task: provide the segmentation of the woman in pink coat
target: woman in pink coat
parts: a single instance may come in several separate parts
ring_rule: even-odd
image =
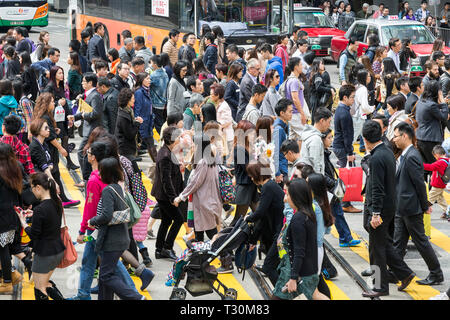
[[[204,241],[204,231],[210,240],[218,232],[217,227],[221,223],[222,203],[219,187],[218,168],[216,164],[216,156],[215,149],[210,143],[210,138],[204,134],[203,135],[194,137],[194,141],[196,148],[194,156],[193,170],[190,176],[186,187],[174,201],[176,207],[181,201],[186,201],[191,194],[193,195],[192,199],[194,216],[194,228],[196,241]]]
[[[289,42],[289,37],[287,34],[283,34],[278,36],[278,39],[277,44],[275,50],[275,56],[281,57],[283,70],[284,72],[288,63],[289,59],[289,55],[287,51],[287,45]]]

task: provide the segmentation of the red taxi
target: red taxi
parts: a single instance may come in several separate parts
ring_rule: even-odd
[[[337,62],[342,51],[346,49],[348,43],[348,39],[353,36],[360,42],[357,55],[360,56],[368,49],[367,39],[372,34],[377,34],[380,39],[380,44],[388,47],[389,39],[396,38],[402,39],[407,38],[411,39],[411,48],[416,54],[418,58],[410,60],[410,74],[416,76],[425,76],[425,69],[423,66],[430,56],[435,38],[428,28],[419,22],[408,20],[398,20],[394,18],[389,19],[375,19],[359,20],[354,22],[345,35],[334,37],[331,42],[331,56],[333,60]],[[450,48],[444,47],[444,55],[450,55]]]
[[[288,20],[293,21],[293,25],[299,26],[304,31],[308,32],[308,39],[311,50],[315,51],[317,57],[324,57],[330,55],[331,42],[333,37],[345,35],[345,31],[337,29],[331,20],[320,8],[312,7],[301,7],[299,4],[295,3],[293,9],[293,19],[287,19],[287,9],[284,10],[285,19]],[[274,20],[280,19],[278,14],[279,10],[274,10]],[[273,25],[277,25],[276,20]]]

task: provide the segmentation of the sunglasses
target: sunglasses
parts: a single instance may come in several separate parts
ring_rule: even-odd
[[[280,78],[280,75],[276,75],[273,77],[277,78]]]

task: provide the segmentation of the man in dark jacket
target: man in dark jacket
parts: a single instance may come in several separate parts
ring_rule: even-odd
[[[192,62],[196,57],[196,53],[194,47],[196,41],[196,37],[194,33],[187,33],[184,37],[183,35],[183,40],[186,39],[185,44],[181,47],[180,48],[178,54],[178,60],[185,60],[192,64]]]
[[[117,68],[118,72],[115,76],[111,81],[111,85],[119,92],[124,88],[130,88],[128,83],[128,79],[130,72],[130,68],[128,64],[120,61]]]
[[[94,24],[94,31],[95,33],[91,39],[89,40],[87,54],[87,58],[89,62],[92,62],[92,59],[97,58],[99,58],[105,61],[109,61],[108,60],[106,53],[105,45],[103,37],[104,37],[105,31],[104,25],[100,22],[98,22]]]
[[[382,141],[382,132],[381,127],[375,120],[369,120],[364,124],[362,133],[366,147],[370,152],[369,176],[368,177],[366,193],[367,205],[371,216],[368,228],[369,230],[369,247],[370,265],[374,265],[379,268],[378,273],[379,284],[376,283],[373,291],[363,292],[363,297],[375,297],[389,295],[389,284],[387,264],[398,279],[402,279],[402,283],[398,290],[401,291],[407,287],[414,278],[415,274],[394,249],[392,235],[389,231],[393,224],[393,220],[396,208],[395,203],[395,178],[396,162],[393,153]]]
[[[408,82],[409,87],[411,92],[405,103],[405,113],[410,115],[413,111],[414,107],[422,94],[424,90],[424,85],[421,77],[411,77]]]
[[[444,97],[448,97],[446,96],[450,94],[450,58],[446,57],[444,63],[444,67],[445,69],[443,73],[440,77],[440,86]]]
[[[205,41],[206,49],[203,56],[203,62],[209,72],[215,75],[215,67],[218,61],[217,45],[214,44],[214,36],[211,32],[207,32],[204,37]]]
[[[237,113],[236,118],[236,122],[240,121],[245,112],[246,107],[250,100],[252,93],[253,86],[259,83],[259,79],[260,65],[259,61],[256,59],[249,59],[247,66],[247,72],[243,77],[240,84],[239,100],[239,104]]]
[[[75,121],[83,119],[83,125],[82,130],[83,138],[77,152],[79,162],[83,176],[83,178],[86,182],[89,178],[89,173],[86,169],[86,164],[84,160],[85,156],[83,153],[83,149],[87,142],[90,134],[97,126],[103,126],[103,112],[104,114],[103,100],[96,88],[98,79],[94,73],[86,73],[83,78],[82,85],[85,92],[82,99],[92,108],[92,112],[83,112],[68,116],[69,120]]]
[[[350,109],[354,102],[355,98],[355,87],[351,85],[343,85],[340,90],[339,93],[340,102],[336,110],[334,119],[335,137],[333,144],[333,150],[338,160],[338,166],[341,168],[345,168],[348,162],[355,163],[355,156],[353,150],[354,130],[352,117],[350,113]],[[350,202],[343,202],[342,205],[344,212],[359,213],[362,211],[353,207]]]
[[[156,259],[165,258],[176,260],[177,257],[173,249],[175,239],[183,223],[183,217],[178,207],[174,205],[174,200],[183,190],[183,181],[179,166],[175,156],[172,155],[172,151],[179,143],[179,136],[181,132],[176,126],[170,126],[163,131],[162,136],[164,144],[158,152],[156,161],[155,182],[151,191],[151,195],[155,197],[159,205],[161,213],[161,223],[157,235],[155,255]]]
[[[427,278],[415,282],[421,285],[433,285],[438,284],[444,281],[444,276],[435,252],[432,247],[427,236],[425,235],[423,217],[424,213],[431,214],[431,205],[428,201],[426,187],[423,178],[424,171],[423,166],[423,161],[417,149],[413,145],[414,135],[414,130],[409,124],[402,122],[395,127],[394,134],[394,142],[398,148],[402,151],[396,173],[396,187],[397,207],[395,216],[394,247],[401,257],[404,257],[410,236],[416,247],[426,264],[430,272]]]
[[[26,38],[27,33],[25,28],[25,30],[24,31],[24,27],[16,27],[14,30],[14,36],[16,39],[17,43],[16,48],[16,52],[19,54],[23,52],[28,52],[30,55],[32,52],[32,47],[30,43]]]
[[[107,129],[110,134],[114,134],[115,130],[117,116],[118,110],[118,96],[119,92],[112,86],[110,80],[104,77],[98,79],[97,91],[103,96],[103,103],[104,107],[103,122],[103,126]]]

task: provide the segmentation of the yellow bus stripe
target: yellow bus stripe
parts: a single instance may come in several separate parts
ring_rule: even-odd
[[[421,279],[416,276],[411,283],[404,291],[410,295],[413,299],[418,300],[428,300],[430,297],[435,296],[440,293],[439,291],[430,286],[426,286],[417,284],[416,281]],[[368,250],[362,241],[361,245],[354,247],[350,247],[351,250],[356,253],[361,257],[369,264],[369,254]],[[331,230],[331,234],[336,238],[340,238],[334,225]],[[355,239],[363,239],[359,235],[352,231],[352,237]],[[398,286],[401,284],[399,282]]]
[[[219,274],[218,278],[222,282],[228,287],[237,290],[238,294],[238,300],[253,300],[235,277],[233,274]],[[180,246],[182,250],[186,250],[186,244],[182,238],[184,231],[181,227],[176,239],[176,243]],[[144,174],[142,174],[144,184],[146,188],[150,197],[151,188],[152,190],[152,185],[150,179]],[[217,260],[212,262],[212,266],[213,265],[217,267],[221,264]],[[151,199],[155,200],[152,196]]]

